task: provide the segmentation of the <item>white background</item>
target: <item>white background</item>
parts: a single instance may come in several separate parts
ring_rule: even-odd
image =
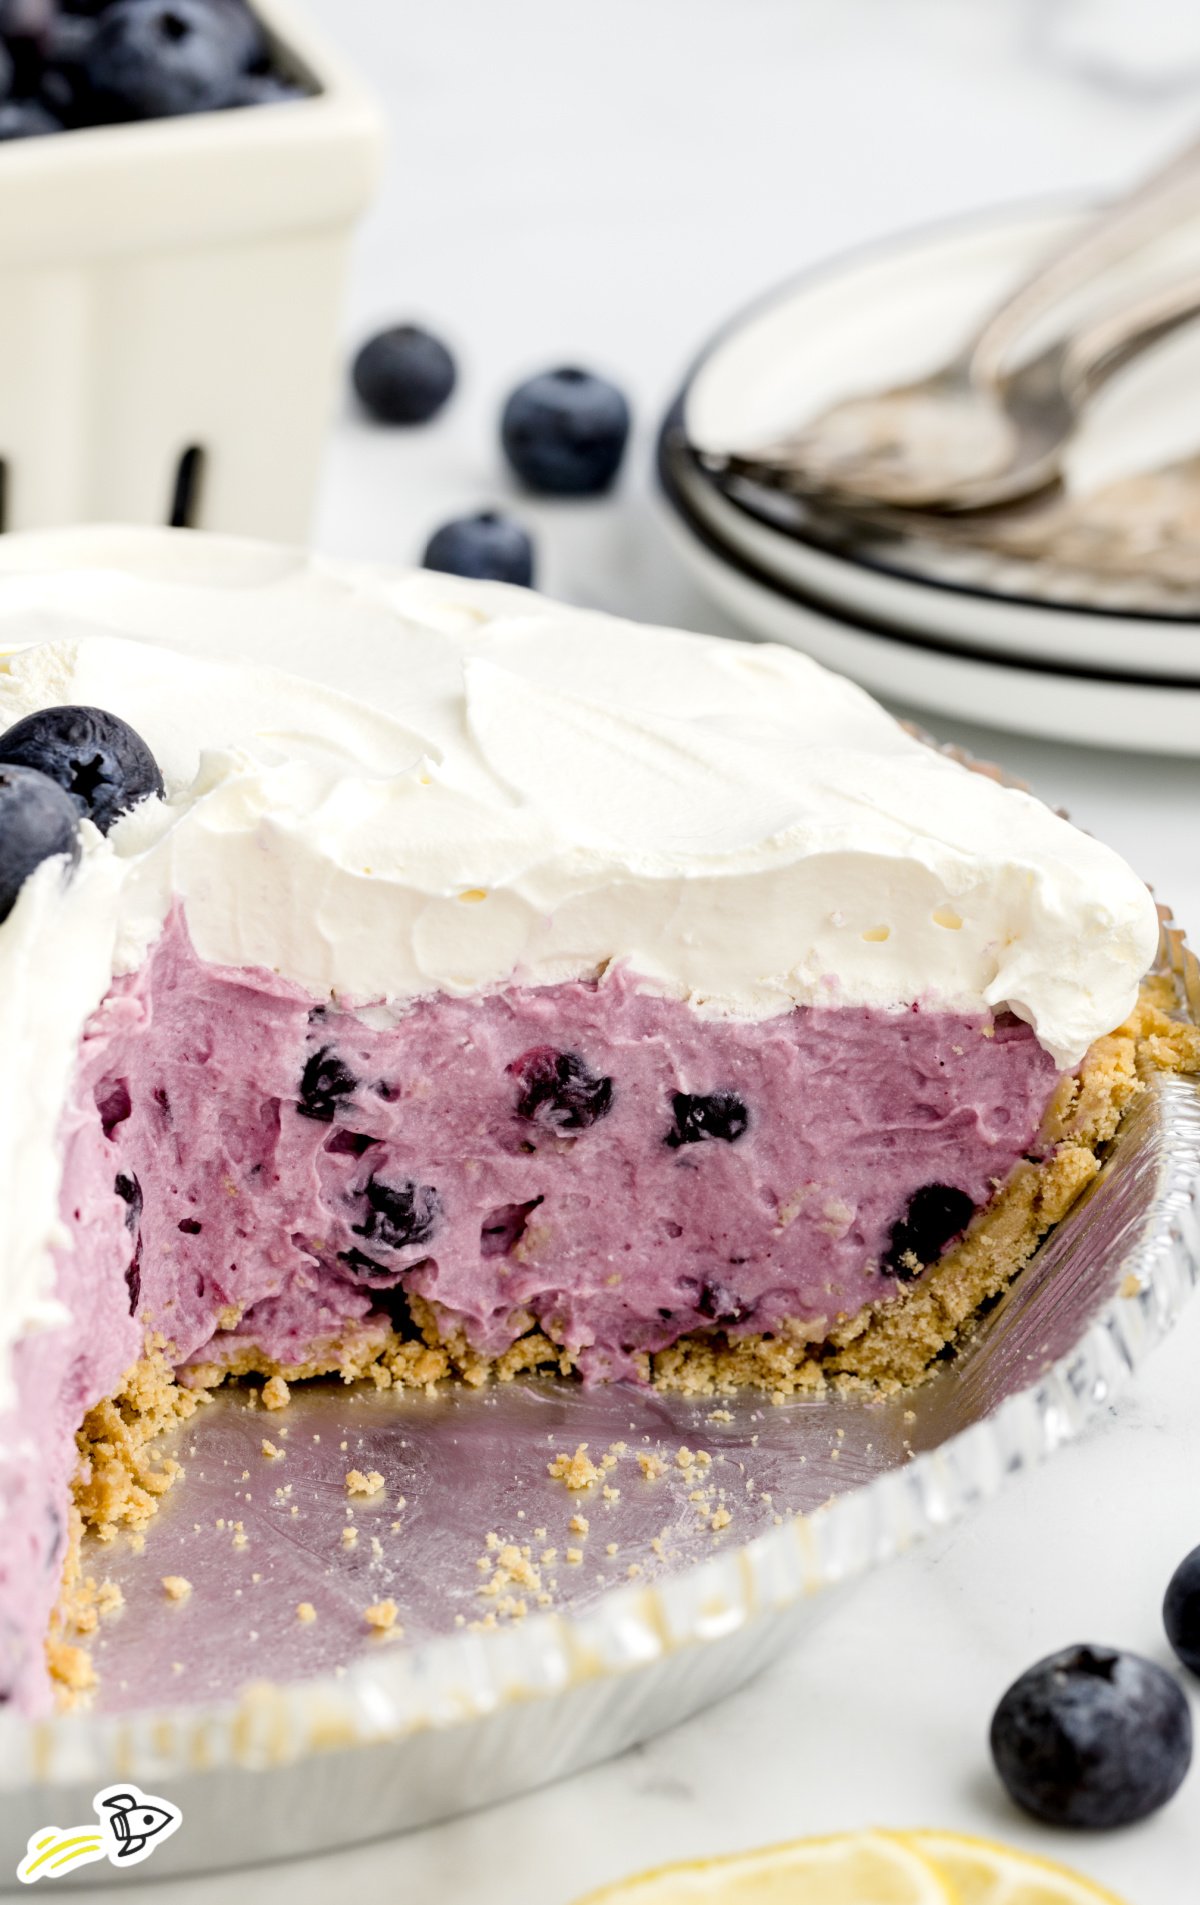
[[[1200,124],[1200,19],[1191,0],[612,0],[591,7],[553,0],[309,0],[310,9],[374,84],[389,110],[393,145],[382,193],[363,231],[351,293],[347,343],[389,319],[427,320],[459,351],[463,384],[452,408],[432,428],[407,434],[372,431],[345,408],[330,455],[317,538],[331,552],[408,561],[443,516],[508,496],[496,449],[496,409],[517,377],[557,362],[578,361],[614,373],[635,401],[640,429],[618,496],[601,505],[515,503],[539,536],[542,584],[556,594],[648,619],[726,629],[678,569],[657,521],[647,472],[654,424],[696,347],[739,304],[806,263],[907,225],[1051,191],[1116,188]],[[1200,1303],[1101,1429],[953,1533],[881,1572],[839,1603],[805,1646],[724,1706],[618,1762],[516,1803],[377,1848],[238,1878],[238,1893],[260,1905],[313,1905],[331,1895],[555,1905],[642,1864],[871,1822],[988,1831],[1073,1862],[1138,1905],[1188,1905],[1200,1895],[1200,1767],[1168,1812],[1131,1833],[1072,1841],[1032,1828],[1006,1806],[988,1767],[985,1740],[992,1705],[1009,1680],[1038,1655],[1071,1640],[1112,1641],[1164,1657],[1158,1608],[1172,1566],[1200,1537]],[[1200,765],[1037,744],[958,727],[958,736],[1004,761],[1128,855],[1200,935]],[[173,1885],[170,1905],[215,1905],[230,1880]]]

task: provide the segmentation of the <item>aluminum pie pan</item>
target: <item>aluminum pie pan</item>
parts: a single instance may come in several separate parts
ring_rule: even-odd
[[[222,1394],[179,1434],[188,1480],[167,1497],[137,1557],[123,1543],[104,1557],[130,1604],[103,1633],[101,1667],[110,1708],[31,1724],[0,1712],[0,1887],[6,1886],[30,1833],[52,1821],[89,1817],[93,1792],[126,1777],[182,1807],[184,1827],[126,1881],[293,1857],[417,1827],[560,1778],[669,1727],[733,1690],[805,1631],[839,1588],[995,1495],[1006,1479],[1082,1433],[1172,1325],[1200,1276],[1200,1080],[1161,1075],[1127,1115],[1098,1178],[956,1355],[918,1389],[877,1401],[799,1398],[775,1407],[755,1392],[716,1402],[537,1379],[478,1392],[363,1394],[324,1384],[300,1393],[280,1418]],[[540,1529],[559,1552],[552,1608],[489,1632],[470,1624],[487,1611],[476,1566],[491,1531],[518,1542]],[[628,1449],[584,1500],[547,1475],[547,1454],[579,1443]],[[1161,961],[1175,977],[1181,1010],[1200,1023],[1200,967],[1167,917]],[[364,1641],[360,1609],[394,1586],[410,1631],[404,1642]],[[381,1469],[388,1486],[355,1509],[356,1547],[344,1546],[346,1464]],[[637,1449],[671,1452],[683,1445],[712,1455],[708,1469],[678,1467],[648,1483],[636,1465]],[[185,1605],[166,1603],[158,1580],[177,1571],[194,1583]],[[311,1628],[294,1619],[301,1597],[321,1604]],[[732,1518],[719,1532],[710,1525],[721,1488]],[[285,1445],[284,1461],[262,1456],[263,1436]],[[584,1509],[589,1534],[571,1535],[569,1517]],[[118,1876],[93,1865],[89,1885]]]

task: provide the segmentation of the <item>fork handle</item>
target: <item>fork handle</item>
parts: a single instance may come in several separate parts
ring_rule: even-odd
[[[1200,276],[1193,276],[1174,286],[1154,292],[1131,304],[1105,314],[1073,335],[1063,346],[1061,378],[1074,400],[1088,400],[1109,378],[1166,337],[1200,316]]]
[[[1177,222],[1200,211],[1200,140],[1194,141],[1146,179],[1129,194],[1088,221],[1023,280],[986,319],[964,352],[971,376],[978,381],[993,382],[1002,372],[1004,359],[1016,339],[1036,319],[1082,285],[1135,252]]]

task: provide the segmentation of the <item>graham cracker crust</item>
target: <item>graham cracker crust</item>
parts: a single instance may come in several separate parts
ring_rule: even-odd
[[[703,1338],[686,1339],[653,1358],[652,1378],[659,1387],[698,1395],[727,1394],[742,1386],[762,1387],[778,1398],[833,1385],[891,1393],[921,1381],[948,1346],[960,1340],[982,1308],[1006,1289],[1100,1171],[1104,1149],[1152,1072],[1200,1073],[1200,1026],[1178,1020],[1174,981],[1157,973],[1144,981],[1135,1010],[1123,1025],[1094,1044],[1078,1073],[1063,1075],[1041,1128],[1042,1157],[1019,1163],[993,1203],[976,1217],[962,1239],[898,1296],[893,1292],[849,1318],[839,1318],[822,1344],[754,1335],[719,1344]]]
[[[664,1390],[701,1397],[724,1396],[746,1386],[764,1390],[774,1400],[835,1387],[886,1393],[920,1382],[948,1346],[960,1340],[982,1308],[1010,1284],[1099,1171],[1105,1147],[1152,1072],[1200,1073],[1200,1027],[1178,1020],[1176,987],[1167,975],[1150,976],[1127,1023],[1095,1043],[1077,1074],[1064,1074],[1043,1124],[1039,1157],[1023,1160],[957,1244],[908,1284],[888,1280],[887,1294],[850,1317],[837,1316],[815,1336],[811,1323],[791,1335],[693,1336],[641,1360],[644,1378]],[[60,1604],[47,1646],[51,1672],[70,1697],[92,1684],[89,1656],[66,1636],[90,1632],[105,1607],[107,1587],[82,1574],[79,1539],[85,1528],[106,1542],[125,1529],[136,1539],[181,1471],[177,1461],[156,1456],[156,1441],[227,1380],[263,1378],[262,1407],[285,1408],[288,1384],[320,1376],[431,1390],[446,1380],[477,1386],[531,1372],[570,1374],[574,1356],[534,1325],[498,1358],[488,1358],[471,1348],[460,1327],[420,1297],[411,1298],[412,1333],[373,1323],[354,1336],[314,1346],[302,1364],[282,1365],[249,1343],[231,1343],[229,1355],[175,1372],[168,1343],[156,1338],[115,1394],[92,1409],[79,1432],[74,1524]],[[233,1309],[221,1321],[232,1332],[240,1318]]]

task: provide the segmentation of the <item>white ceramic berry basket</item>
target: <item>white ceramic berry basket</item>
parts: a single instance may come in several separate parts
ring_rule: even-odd
[[[99,1708],[33,1724],[0,1710],[0,1891],[36,1830],[90,1818],[94,1792],[127,1779],[183,1808],[183,1827],[132,1873],[89,1865],[84,1883],[218,1869],[360,1843],[503,1799],[607,1757],[713,1703],[805,1634],[837,1588],[986,1501],[1012,1475],[1080,1435],[1173,1324],[1200,1276],[1200,1078],[1159,1077],[1126,1118],[1100,1176],[960,1352],[920,1388],[880,1402],[803,1398],[775,1408],[748,1392],[721,1405],[620,1386],[591,1390],[541,1379],[478,1392],[364,1394],[333,1385],[297,1390],[287,1411],[287,1488],[261,1487],[263,1413],[226,1391],[178,1436],[188,1472],[149,1527],[144,1554],[109,1550],[102,1565],[122,1585],[127,1602],[97,1649],[102,1676]],[[487,1529],[570,1541],[568,1519],[582,1504],[592,1520],[590,1566],[567,1567],[554,1608],[497,1631],[473,1631]],[[347,1457],[386,1476],[377,1511],[390,1518],[402,1489],[407,1517],[397,1573],[371,1558],[368,1526],[351,1548],[342,1546]],[[547,1472],[547,1453],[585,1441],[597,1452],[623,1442],[617,1498],[571,1496]],[[733,1516],[719,1532],[694,1509],[696,1472],[674,1463],[651,1485],[637,1474],[637,1448],[711,1450],[705,1487],[724,1486]],[[1176,981],[1179,1011],[1200,1023],[1200,965],[1166,916],[1159,963]],[[393,1590],[409,1631],[397,1644],[363,1634],[361,1608]],[[324,1602],[341,1590],[345,1617],[305,1627],[294,1616],[321,1567]],[[177,1572],[193,1584],[185,1604],[167,1603],[159,1582]]]
[[[0,529],[14,530],[98,519],[187,526],[295,540],[305,539],[338,367],[340,302],[349,240],[377,176],[382,126],[368,93],[285,0],[254,0],[280,67],[313,89],[299,101],[69,132],[0,146],[0,359],[9,369],[0,383]]]

